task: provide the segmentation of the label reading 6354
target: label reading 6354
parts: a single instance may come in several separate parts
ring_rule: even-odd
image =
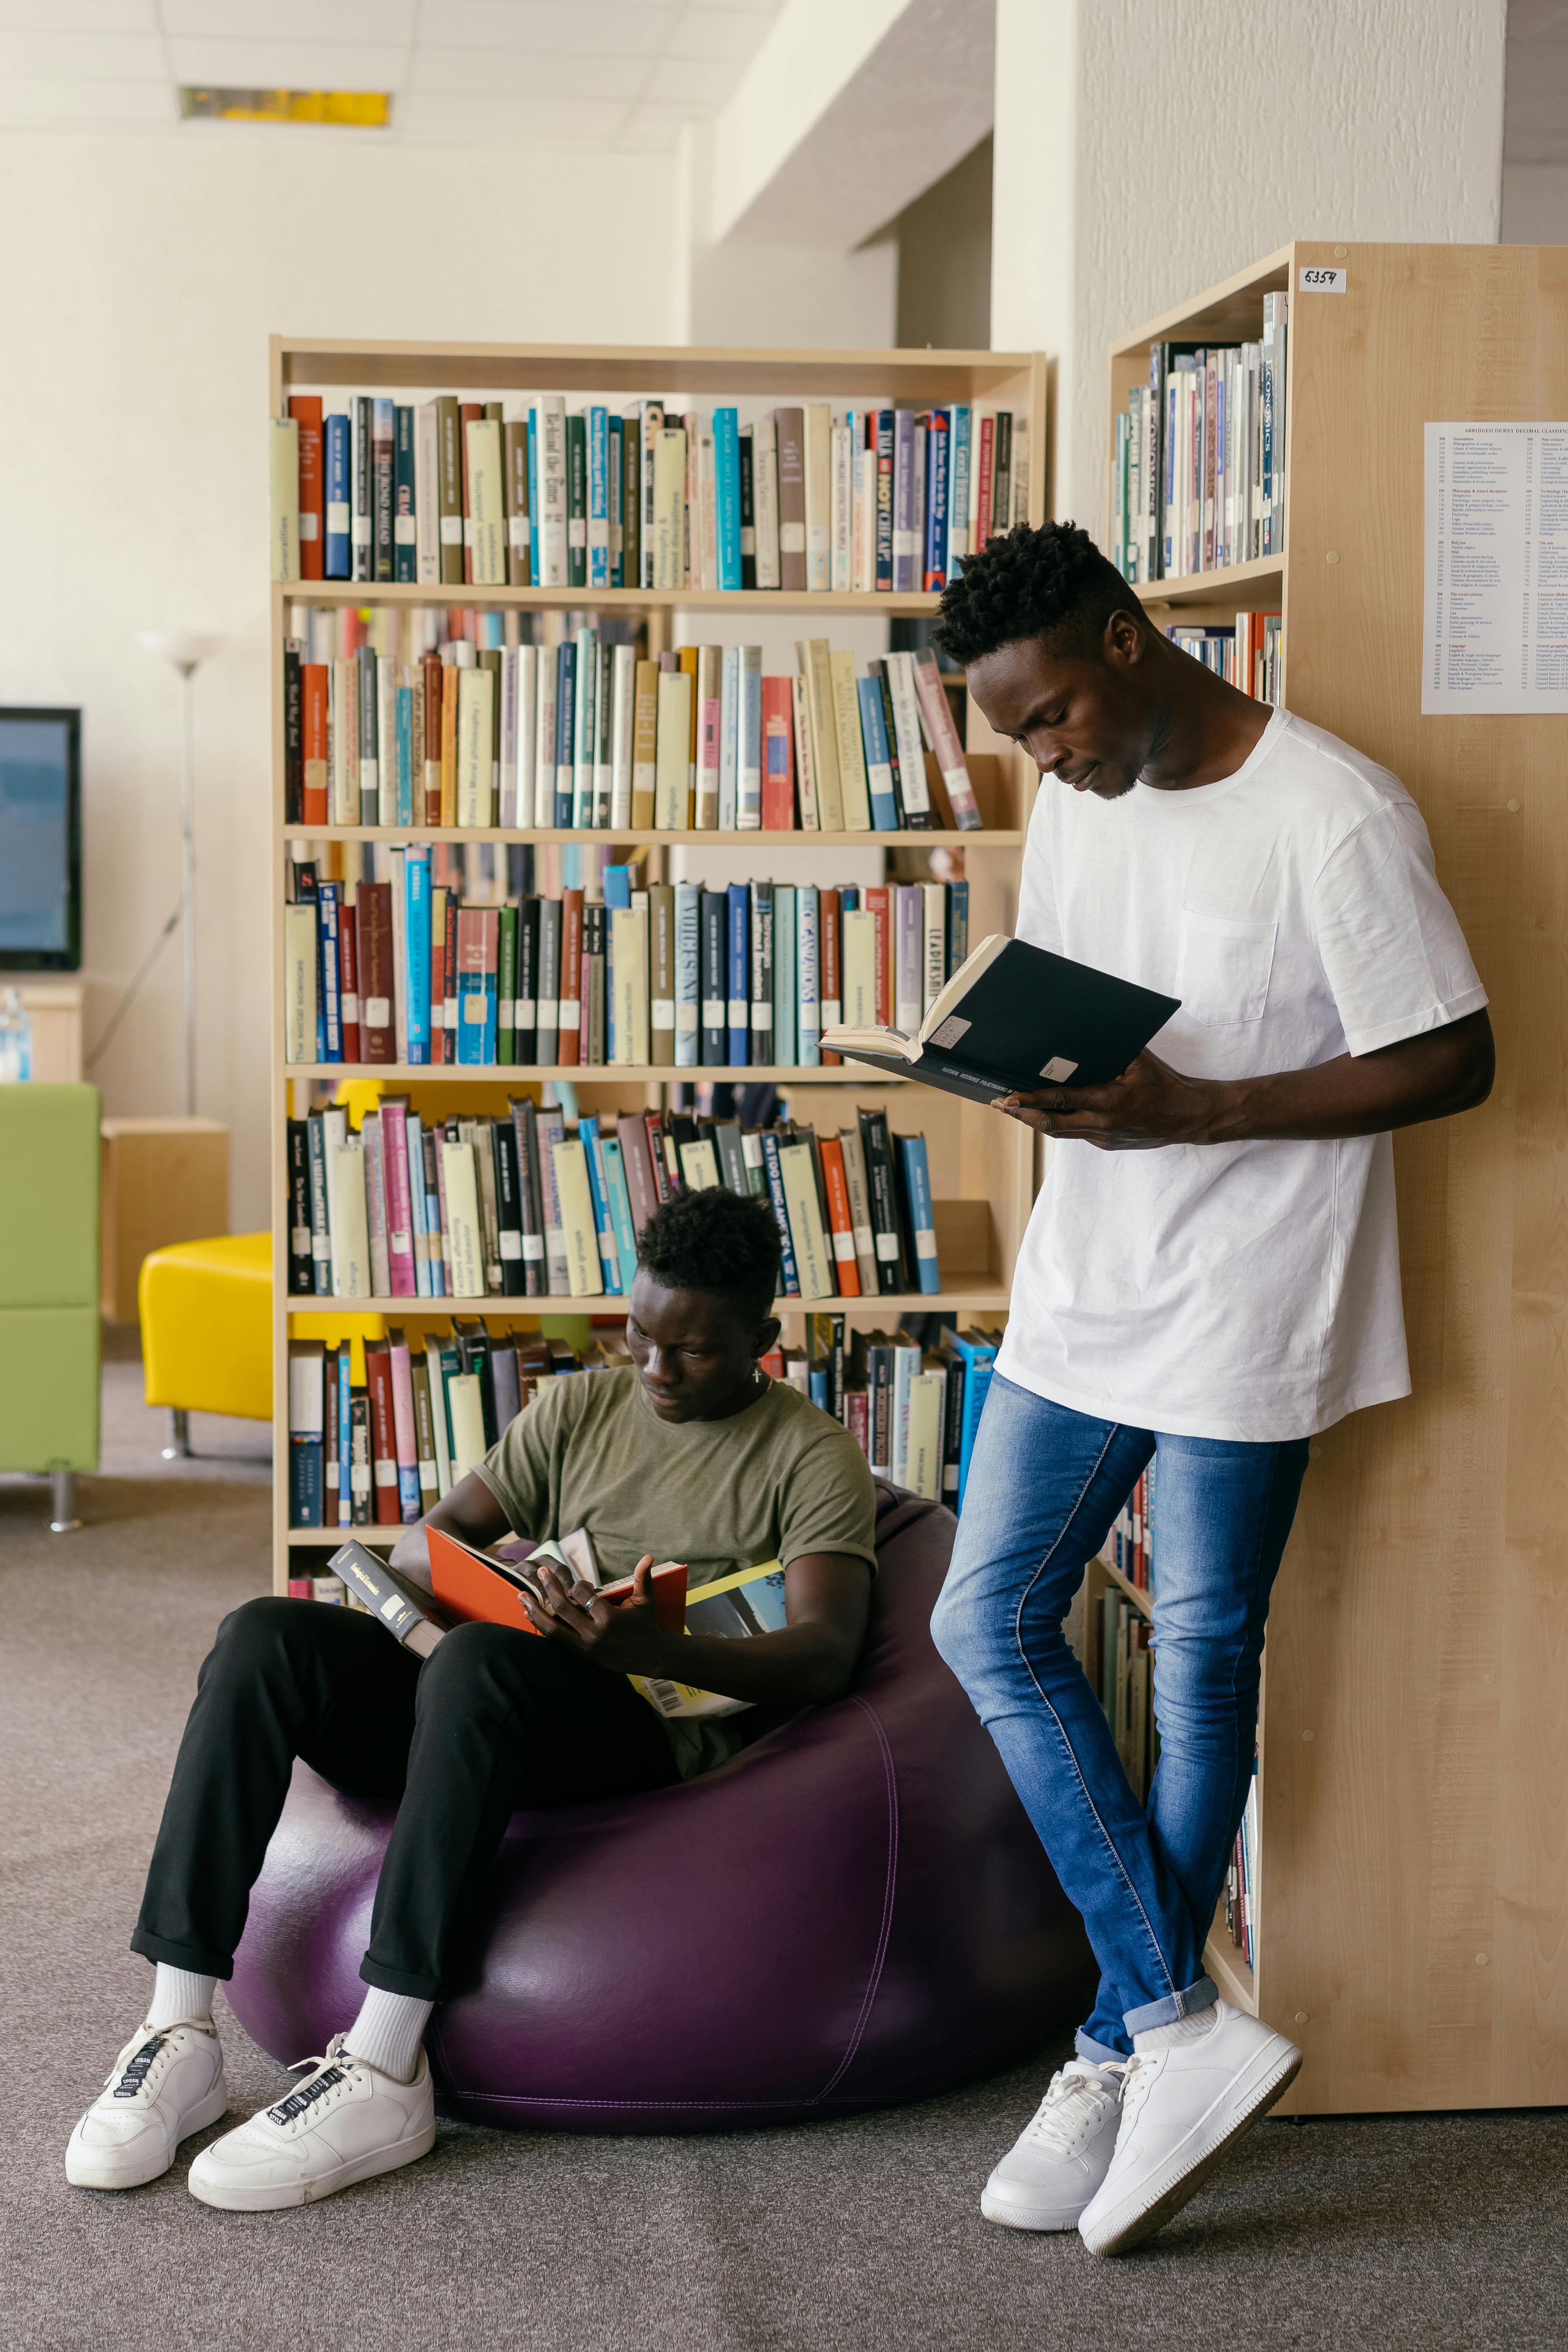
[[[1346,291],[1348,272],[1344,268],[1302,266],[1299,273],[1299,291],[1313,291],[1342,294]]]

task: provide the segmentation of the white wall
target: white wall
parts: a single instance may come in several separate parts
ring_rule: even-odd
[[[1434,8],[1428,0],[1320,0],[1311,7],[1236,8],[1228,0],[997,0],[992,338],[994,348],[1043,347],[1056,358],[1054,512],[1103,533],[1108,346],[1113,338],[1295,236],[1492,242],[1499,232],[1506,0],[1469,0]]]
[[[673,158],[403,149],[366,153],[351,138],[227,130],[154,136],[0,135],[0,305],[7,356],[0,379],[0,506],[7,538],[0,595],[0,700],[84,706],[87,1034],[89,1045],[178,897],[178,684],[133,642],[138,628],[194,625],[221,633],[226,647],[197,681],[198,844],[201,902],[199,1108],[234,1129],[233,1223],[241,1231],[268,1223],[268,729],[266,375],[268,332],[420,339],[613,341],[668,340],[674,308],[671,240],[649,230],[673,201]],[[157,1113],[183,1109],[178,939],[174,940],[94,1076],[111,1111]]]

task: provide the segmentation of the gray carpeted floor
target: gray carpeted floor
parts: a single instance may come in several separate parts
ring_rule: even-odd
[[[1261,2126],[1221,2178],[1152,2246],[1118,2263],[1096,2263],[1074,2237],[1038,2239],[988,2228],[975,2208],[981,2179],[1026,2116],[1067,2037],[1053,2037],[1036,2063],[925,2107],[787,2132],[667,2141],[528,2137],[446,2124],[429,2160],[314,2209],[279,2215],[217,2215],[187,2197],[184,2158],[163,2181],[120,2198],[68,2189],[60,2158],[69,2127],[141,2013],[148,1971],[125,1948],[144,1860],[196,1665],[221,1612],[266,1583],[265,1434],[251,1425],[195,1423],[197,1444],[232,1446],[250,1458],[167,1467],[157,1457],[163,1426],[140,1406],[139,1367],[108,1367],[106,1475],[83,1487],[88,1527],[68,1539],[43,1531],[43,1488],[0,1479],[0,1638],[5,1642],[1,1945],[8,2035],[0,2139],[0,2347],[37,2352],[266,2346],[429,2352],[482,2344],[525,2352],[979,2352],[999,2347],[1372,2347],[1445,2352],[1563,2346],[1568,2210],[1568,2120],[1561,2113]],[[236,2106],[259,2105],[285,2079],[223,2014]]]

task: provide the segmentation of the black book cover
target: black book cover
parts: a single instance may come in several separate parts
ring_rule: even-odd
[[[539,899],[528,895],[518,905],[513,1052],[514,1065],[535,1066],[537,1058],[537,1019],[539,936]]]
[[[773,882],[765,880],[752,882],[750,917],[751,1013],[750,1063],[763,1067],[773,1064],[773,1012],[774,945],[774,905]]]
[[[492,1339],[490,1356],[492,1381],[495,1395],[498,1433],[504,1433],[521,1409],[521,1391],[515,1347],[507,1338]]]
[[[310,1161],[307,1120],[289,1118],[287,1123],[287,1144],[289,1209],[289,1294],[302,1296],[313,1295],[315,1288],[312,1262]]]
[[[586,586],[587,457],[586,453],[586,420],[582,415],[565,417],[565,450],[568,503],[568,586]]]
[[[302,649],[298,640],[289,640],[284,650],[284,672],[285,818],[289,824],[302,822],[304,774],[302,735]]]
[[[395,486],[395,424],[393,432],[375,433],[373,426],[372,530],[374,553],[374,576],[377,582],[391,582],[395,575],[394,489]]]
[[[510,1118],[496,1118],[491,1124],[491,1141],[494,1167],[498,1234],[503,1295],[526,1296],[521,1174],[516,1133]]]
[[[369,1392],[362,1388],[351,1391],[350,1405],[351,1524],[360,1527],[371,1524],[374,1515],[374,1504]]]
[[[946,1374],[942,1489],[942,1499],[951,1508],[956,1509],[958,1494],[967,1362],[961,1350],[954,1346],[944,1346],[942,1350]]]
[[[487,1446],[494,1446],[499,1438],[489,1332],[483,1322],[454,1319],[453,1328],[463,1371],[479,1376],[483,1422]]]
[[[702,889],[700,911],[700,976],[701,1066],[724,1067],[728,1062],[727,978],[728,956],[728,893]]]
[[[608,912],[602,903],[585,904],[583,912],[583,968],[582,1003],[587,1050],[579,1056],[585,1065],[603,1066],[607,1061],[605,983],[606,980]]]
[[[525,1296],[545,1296],[545,1252],[542,1177],[537,1127],[537,1108],[531,1098],[511,1101],[513,1131],[517,1142]]]
[[[359,395],[354,398],[352,461],[355,471],[351,514],[353,577],[356,582],[374,579],[374,551],[370,532],[373,501],[373,403],[369,396]]]
[[[740,428],[737,437],[739,457],[740,505],[741,584],[743,591],[756,588],[755,520],[753,454],[753,436],[752,426]]]
[[[865,1163],[873,1231],[879,1294],[893,1294],[911,1287],[904,1257],[886,1111],[861,1109],[858,1113]]]

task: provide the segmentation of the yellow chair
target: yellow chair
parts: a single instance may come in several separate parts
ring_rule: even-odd
[[[272,1418],[272,1243],[268,1232],[174,1244],[148,1254],[142,1265],[138,1292],[147,1403],[169,1407],[173,1417],[172,1442],[163,1450],[168,1459],[190,1455],[188,1416],[191,1411],[267,1421]],[[384,1337],[384,1318],[367,1314],[310,1311],[294,1317],[295,1336],[321,1338],[331,1344]]]

